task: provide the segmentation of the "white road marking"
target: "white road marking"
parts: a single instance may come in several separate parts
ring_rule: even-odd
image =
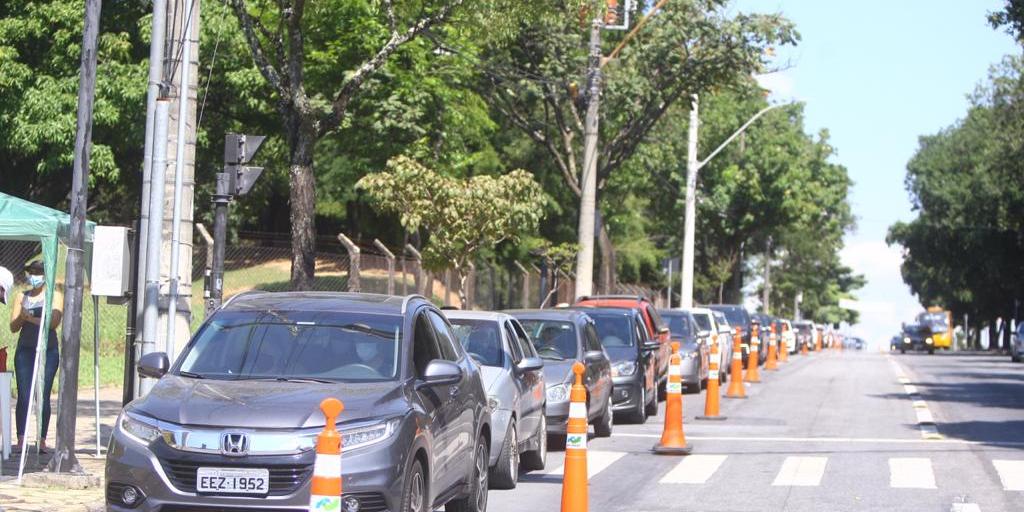
[[[915,385],[909,384],[905,384],[904,387],[904,391],[908,394],[918,394],[918,390]]]
[[[677,465],[660,479],[658,483],[665,484],[704,484],[717,470],[726,459],[727,455],[691,455],[686,457]]]
[[[931,459],[925,458],[892,458],[888,459],[890,474],[890,487],[896,488],[936,489],[934,474],[932,468]]]
[[[918,424],[925,423],[934,423],[934,419],[930,411],[930,409],[926,406],[922,408],[916,408],[915,413],[917,420]]]
[[[953,503],[950,512],[981,512],[979,505],[975,503]]]
[[[820,485],[827,463],[828,457],[802,457],[792,456],[786,458],[772,485],[775,486],[816,486]]]
[[[993,464],[998,472],[1000,479],[1005,490],[1010,491],[1024,491],[1024,460],[992,460]]]
[[[627,454],[624,452],[604,451],[588,450],[587,457],[587,462],[588,478],[592,478]],[[546,473],[552,475],[563,475],[564,471],[564,465]]]
[[[728,441],[786,443],[845,443],[886,444],[941,444],[964,445],[982,445],[986,443],[960,439],[949,439],[942,437],[932,440],[922,438],[908,439],[886,438],[859,438],[837,437],[768,437],[754,436],[750,437],[738,436],[702,436],[686,435],[687,440],[706,441]],[[661,438],[661,434],[624,433],[616,432],[612,437],[627,437],[657,439]],[[1024,442],[999,442],[1000,446],[1024,446]],[[937,430],[932,425],[921,425],[922,432],[928,427],[932,432],[937,434]]]

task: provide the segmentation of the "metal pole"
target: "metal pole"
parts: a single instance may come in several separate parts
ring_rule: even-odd
[[[169,279],[169,298],[165,350],[169,357],[173,360],[175,353],[175,333],[180,269],[179,264],[182,192],[184,175],[186,140],[189,99],[192,41],[191,37],[194,8],[194,4],[190,2],[188,11],[185,15],[185,22],[181,38],[182,50],[181,72],[178,93],[178,109],[175,163],[175,178],[174,182],[170,264]]]
[[[69,233],[67,241],[66,286],[63,308],[65,315],[61,332],[60,375],[56,432],[56,448],[48,466],[51,472],[81,471],[75,452],[75,440],[77,413],[78,379],[84,284],[86,214],[88,197],[88,183],[92,142],[92,125],[95,94],[98,38],[101,8],[101,0],[85,0],[85,7],[77,111],[77,121],[74,151]],[[48,331],[49,324],[40,323],[40,331]]]
[[[352,292],[361,292],[360,266],[361,252],[360,248],[347,237],[343,233],[339,233],[337,238],[345,248],[349,256],[349,267],[347,287],[347,291]]]
[[[226,236],[226,230],[228,206],[231,199],[229,175],[225,173],[218,173],[216,179],[216,189],[212,200],[214,205],[214,227],[212,261],[209,298],[206,304],[206,316],[208,317],[221,305],[223,296],[223,284]]]
[[[592,295],[595,232],[597,173],[599,123],[599,106],[601,87],[601,37],[602,20],[599,16],[592,20],[589,47],[588,76],[588,99],[584,130],[584,154],[578,232],[578,242],[579,250],[577,254],[576,271],[578,276],[575,287],[575,298]]]
[[[771,267],[772,245],[772,237],[769,235],[767,242],[767,246],[764,258],[764,266],[765,264],[764,273],[763,306],[765,314],[771,314],[770,302],[771,288]]]
[[[164,192],[166,177],[166,144],[155,144],[151,177],[154,184],[158,183],[162,186],[152,186],[150,190],[149,215],[146,248],[147,254],[145,259],[146,265],[145,273],[146,279],[143,317],[142,356],[155,351],[157,335],[160,266],[160,255],[162,243],[162,233]],[[170,103],[167,99],[162,98],[157,101],[155,136],[156,140],[166,141]],[[140,377],[139,396],[147,395],[153,385],[153,380]]]
[[[670,258],[668,261],[668,285],[666,289],[666,308],[672,308],[672,276],[673,266],[672,261]]]
[[[99,298],[95,295],[92,297],[93,301],[94,328],[93,337],[94,390],[95,420],[95,430],[96,434],[95,449],[96,457],[101,457],[101,441],[100,416],[99,383],[100,385],[99,373],[100,369],[98,352],[99,348],[100,327],[99,326]]]
[[[697,174],[699,169],[697,156],[699,127],[699,98],[695,93],[691,99],[691,104],[688,134],[687,171],[685,199],[684,241],[682,261],[681,292],[681,302],[680,307],[684,309],[692,308],[693,302],[694,247],[695,225],[695,198],[697,179]]]

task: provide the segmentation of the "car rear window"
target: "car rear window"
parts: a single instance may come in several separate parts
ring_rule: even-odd
[[[224,380],[273,379],[311,379],[344,382],[361,382],[391,380],[397,378],[403,317],[398,315],[312,311],[263,311],[222,311],[200,330],[187,348],[178,372],[187,376]]]
[[[573,322],[550,320],[530,320],[520,319],[520,323],[534,342],[534,347],[541,358],[559,360],[577,358],[579,349],[577,341],[576,326]]]
[[[630,347],[635,346],[629,318],[626,313],[602,314],[596,314],[588,311],[588,315],[594,320],[598,337],[602,346],[606,348],[623,347]]]
[[[693,313],[692,317],[693,316],[700,330],[705,331],[710,331],[712,328],[711,320],[709,315],[704,313]]]
[[[735,326],[747,327],[750,323],[749,315],[742,307],[716,307],[715,309],[724,313],[730,325]]]
[[[664,315],[661,317],[667,321],[671,336],[675,338],[685,338],[690,336],[690,324],[684,315],[674,314]]]
[[[502,367],[504,363],[504,354],[498,322],[491,320],[449,318],[456,336],[459,342],[467,353],[481,365],[489,366]]]

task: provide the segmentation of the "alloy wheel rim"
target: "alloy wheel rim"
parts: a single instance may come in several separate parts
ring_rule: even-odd
[[[486,511],[488,483],[487,461],[484,447],[481,445],[478,449],[476,469],[478,475],[477,504],[478,511],[482,512]]]
[[[517,431],[514,424],[512,428],[511,449],[511,455],[509,459],[510,469],[509,473],[512,477],[513,482],[517,481],[519,462],[519,457],[518,444]]]
[[[612,415],[612,401],[611,397],[609,397],[606,405],[605,420],[606,425],[610,431],[613,424]]]
[[[422,512],[424,499],[423,492],[423,481],[421,472],[414,475],[411,485],[411,512]]]
[[[541,421],[541,428],[539,429],[540,443],[540,452],[541,460],[546,462],[547,444],[546,422],[546,418],[542,416]]]

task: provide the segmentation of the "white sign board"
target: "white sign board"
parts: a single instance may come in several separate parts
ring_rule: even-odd
[[[123,297],[129,289],[130,275],[130,255],[128,239],[128,228],[112,226],[96,226],[94,236],[91,272],[91,294],[95,296],[104,296]]]

